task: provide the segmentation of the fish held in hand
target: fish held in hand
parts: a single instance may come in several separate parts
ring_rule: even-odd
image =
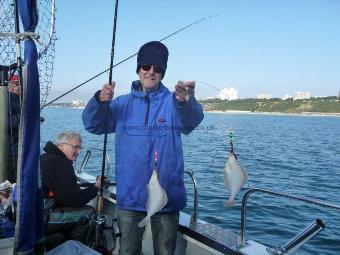
[[[167,198],[166,192],[164,190],[160,185],[158,175],[156,170],[153,170],[153,172],[148,185],[147,187],[148,191],[147,212],[147,216],[142,220],[138,223],[138,227],[143,227],[149,222],[151,217],[156,213],[160,211],[167,203],[168,199]]]
[[[248,179],[248,177],[247,173],[243,167],[239,165],[236,159],[236,155],[232,152],[230,152],[228,156],[228,160],[226,164],[226,166],[224,170],[224,180],[225,186],[229,189],[230,193],[230,195],[229,199],[225,202],[224,207],[229,207],[235,205],[235,198],[236,194],[237,194]]]

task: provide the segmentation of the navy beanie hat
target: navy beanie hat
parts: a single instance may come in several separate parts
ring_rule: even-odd
[[[141,65],[146,64],[152,65],[160,67],[164,70],[163,77],[167,68],[167,64],[168,58],[169,53],[167,48],[165,45],[158,41],[152,41],[147,43],[142,46],[141,47],[138,52],[137,63],[137,67],[136,72],[138,73],[140,69]]]

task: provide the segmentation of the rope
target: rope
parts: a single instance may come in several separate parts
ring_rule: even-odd
[[[40,37],[40,35],[34,32],[30,32],[14,33],[10,33],[4,32],[6,33],[0,32],[0,36],[3,37],[10,37],[16,40],[24,40],[31,39],[35,41],[41,45],[43,45],[43,43],[39,41]]]

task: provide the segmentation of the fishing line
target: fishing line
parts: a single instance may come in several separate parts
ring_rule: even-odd
[[[199,83],[207,86],[214,89],[219,92],[223,94],[228,98],[227,100],[229,101],[229,96],[220,89],[208,83],[201,81],[195,81],[195,83]]]
[[[138,54],[138,51],[130,56],[113,65],[111,68],[111,66],[103,71],[85,81],[66,92],[47,103],[46,103],[42,106],[40,110],[56,101],[61,98],[70,93],[89,82],[105,73],[111,69],[123,63],[132,58]],[[204,21],[218,16],[219,15],[215,15],[213,16],[209,16],[195,21],[188,25],[183,27],[172,33],[159,40],[159,41],[163,41],[192,26],[202,22]]]
[[[228,134],[230,146],[231,146],[230,149],[230,153],[234,153],[233,142],[232,137],[233,139],[233,132],[232,134],[233,131],[230,127],[229,130],[229,134]],[[236,157],[236,153],[235,156],[236,160],[237,158]]]

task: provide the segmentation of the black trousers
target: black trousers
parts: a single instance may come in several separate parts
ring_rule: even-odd
[[[78,208],[64,207],[60,207],[56,208],[50,213],[49,218],[46,229],[46,235],[48,235],[56,232],[60,233],[64,235],[65,239],[70,240],[76,240],[81,242],[85,244],[89,230],[89,226],[91,218],[95,212],[94,208],[88,205]]]
[[[16,183],[17,167],[17,160],[18,156],[16,155],[8,155],[7,160],[7,164],[8,162],[6,176],[7,180],[11,182],[12,183]]]

